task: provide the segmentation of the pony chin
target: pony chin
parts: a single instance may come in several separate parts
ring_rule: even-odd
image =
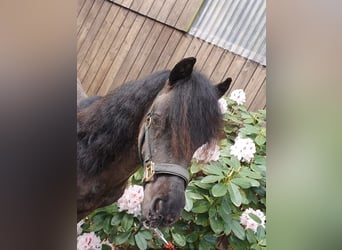
[[[175,223],[179,218],[182,212],[185,205],[185,185],[184,180],[179,177],[164,174],[156,177],[154,181],[150,182],[145,185],[144,198],[142,205],[142,220],[146,226],[156,228],[160,228],[167,227]]]

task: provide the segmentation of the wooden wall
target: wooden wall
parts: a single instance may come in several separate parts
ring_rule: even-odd
[[[245,59],[228,51],[193,37],[183,31],[192,21],[191,19],[201,1],[197,1],[197,7],[185,8],[191,1],[182,1],[183,5],[175,3],[171,9],[170,3],[178,1],[144,1],[140,0],[118,1],[127,5],[123,6],[104,0],[78,0],[77,31],[77,63],[78,77],[81,81],[84,88],[89,95],[103,95],[127,81],[141,78],[155,71],[172,68],[181,58],[192,56],[198,58],[195,67],[216,83],[221,81],[229,76],[233,78],[233,85],[229,90],[241,88],[245,90],[247,98],[247,105],[250,110],[266,109],[266,67]],[[174,27],[178,22],[178,27],[174,28],[171,23],[165,24],[160,16],[172,21]],[[134,5],[134,12],[126,7]],[[189,17],[186,22],[178,20],[186,20],[185,16]],[[183,11],[175,11],[180,7]],[[177,17],[170,18],[173,14]]]

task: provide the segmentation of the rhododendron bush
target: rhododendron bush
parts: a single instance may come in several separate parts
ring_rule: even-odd
[[[228,98],[224,97],[219,100],[219,105],[224,117],[224,137],[220,140],[203,145],[196,151],[190,168],[191,180],[185,192],[186,200],[186,205],[179,221],[170,228],[162,229],[166,239],[174,244],[177,249],[233,249],[240,250],[255,249],[259,250],[266,249],[266,111],[249,112],[244,105],[247,99],[243,90],[235,90]],[[124,195],[115,203],[107,207],[99,209],[82,221],[83,225],[78,225],[79,244],[84,250],[89,242],[95,242],[97,247],[101,243],[102,249],[116,249],[114,246],[120,249],[163,249],[163,242],[151,232],[143,227],[139,229],[140,203],[143,198],[143,191],[141,186],[142,168],[130,178],[130,185],[126,190]],[[89,236],[84,234],[95,232],[96,239],[89,241]]]

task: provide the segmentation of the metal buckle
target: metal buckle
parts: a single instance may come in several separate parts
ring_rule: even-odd
[[[155,163],[151,161],[150,162],[147,166],[146,165],[144,169],[143,180],[144,183],[150,182],[153,178],[155,173],[154,168]]]

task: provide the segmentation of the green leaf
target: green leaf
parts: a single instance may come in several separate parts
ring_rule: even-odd
[[[151,240],[153,237],[150,231],[145,230],[141,230],[139,233],[147,240]]]
[[[262,177],[260,173],[256,172],[253,171],[246,167],[244,169],[243,167],[239,173],[242,176],[249,177],[253,179],[262,179]]]
[[[133,216],[128,214],[125,214],[123,218],[122,219],[121,223],[122,227],[124,230],[125,231],[129,231],[131,228],[133,224],[133,220],[134,220]]]
[[[210,233],[211,234],[207,234],[203,236],[203,239],[212,245],[216,245],[217,237],[214,235]]]
[[[130,236],[131,234],[131,232],[125,232],[121,233],[114,237],[114,241],[115,245],[120,245],[126,242]]]
[[[191,175],[192,174],[194,174],[199,172],[200,171],[201,171],[200,165],[194,162],[193,163],[190,168]]]
[[[118,226],[120,224],[122,217],[122,215],[120,214],[114,214],[111,220],[111,225],[114,226]]]
[[[210,204],[205,200],[199,200],[195,202],[193,208],[192,207],[192,212],[197,213],[204,213],[208,211]]]
[[[213,186],[211,192],[212,190],[212,195],[215,197],[221,197],[225,195],[227,193],[228,189],[227,185],[226,185],[222,183],[218,183]]]
[[[102,246],[101,250],[111,250],[112,248],[112,247],[106,244],[102,244]]]
[[[260,224],[261,222],[260,218],[254,214],[252,213],[250,213],[247,215],[257,223]]]
[[[208,175],[210,176],[206,176],[200,181],[203,183],[214,183],[223,179],[225,177],[222,175]]]
[[[175,232],[171,231],[171,232],[173,239],[177,245],[181,246],[185,246],[186,245],[186,241],[185,236]]]
[[[188,191],[185,193],[187,194],[189,198],[196,200],[204,199],[203,198],[203,196],[201,194]]]
[[[215,249],[215,245],[210,244],[209,242],[204,239],[202,239],[199,243],[198,250],[210,250]]]
[[[187,192],[185,196],[186,200],[184,209],[188,212],[190,212],[193,207],[193,201],[192,199],[188,197]]]
[[[260,183],[257,181],[253,179],[246,177],[242,177],[244,178],[235,178],[230,181],[237,185],[241,187],[242,188],[246,189],[252,187],[256,187],[260,186]]]
[[[242,198],[240,193],[239,191],[239,187],[233,183],[231,181],[228,185],[228,190],[230,197],[231,200],[234,205],[238,207],[241,205]]]
[[[259,225],[257,229],[256,237],[258,241],[259,241],[265,238],[265,231],[264,227]]]
[[[231,157],[228,161],[229,162],[228,165],[234,169],[236,171],[240,168],[241,164],[239,160],[235,157]]]
[[[245,231],[244,229],[239,222],[240,221],[233,220],[232,223],[232,230],[235,236],[240,239],[243,240],[245,239]]]
[[[224,223],[224,233],[227,237],[231,232],[232,228],[231,225],[233,224],[229,223]]]
[[[209,224],[208,214],[206,213],[204,214],[203,212],[202,214],[198,214],[195,220],[195,223],[198,225],[200,225],[204,227],[207,227]]]
[[[261,155],[255,155],[254,160],[255,164],[262,165],[266,165],[266,157]]]
[[[199,236],[199,233],[194,231],[195,232],[193,232],[186,236],[186,241],[189,243],[193,243],[197,241]]]
[[[256,237],[255,236],[254,231],[250,230],[252,229],[247,229],[246,232],[246,236],[249,243],[256,243],[257,241]]]
[[[255,139],[255,143],[260,146],[261,146],[266,142],[266,138],[264,136],[258,135]]]
[[[134,236],[136,244],[140,250],[144,250],[147,249],[147,243],[143,235],[143,234],[140,233],[142,232],[139,232]]]
[[[218,166],[213,163],[209,165],[206,165],[202,166],[202,169],[204,173],[208,175],[208,174],[219,175],[217,176],[222,176],[222,169]]]
[[[224,227],[222,219],[221,221],[217,214],[213,215],[215,216],[210,216],[209,219],[210,226],[214,233],[216,234],[220,234],[222,231],[223,233]]]
[[[106,234],[110,234],[112,230],[111,226],[111,222],[112,216],[107,216],[103,224],[103,229]]]
[[[247,124],[245,124],[245,127],[240,129],[240,133],[241,132],[246,135],[257,134],[259,133],[259,128],[255,126]]]
[[[241,187],[241,188],[245,188],[246,189],[251,187],[251,186],[250,182],[248,178],[235,178],[231,180],[231,182]]]
[[[201,181],[197,181],[197,180],[193,182],[194,184],[195,185],[203,189],[207,189],[207,190],[211,188],[213,186],[209,183],[202,183]]]
[[[248,119],[244,119],[243,122],[246,124],[253,124],[254,123],[254,119],[252,118],[246,118]]]
[[[231,206],[230,199],[228,195],[227,195],[223,197],[222,200],[221,206],[219,208],[221,207],[222,212],[225,214],[230,214],[231,212]],[[219,211],[221,210],[219,209],[218,209]]]

